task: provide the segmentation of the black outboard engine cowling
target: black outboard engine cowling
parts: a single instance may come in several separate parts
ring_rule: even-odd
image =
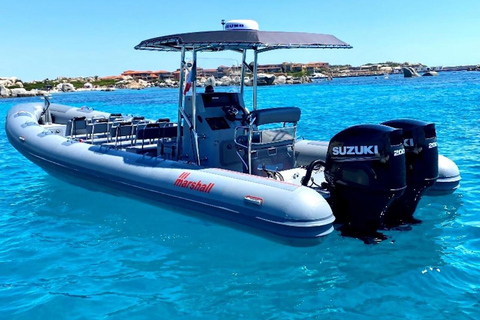
[[[329,202],[337,221],[344,224],[344,229],[349,235],[364,237],[379,235],[376,231],[381,225],[384,213],[393,200],[403,194],[406,188],[405,159],[402,130],[382,125],[358,125],[343,130],[332,138],[329,144],[326,158],[325,175],[330,193]]]
[[[399,198],[394,201],[387,211],[384,222],[386,227],[393,227],[403,223],[414,223],[420,221],[412,217],[421,197],[424,192],[435,183],[438,177],[438,153],[436,132],[434,123],[426,123],[421,121],[405,119],[384,122],[383,125],[399,128],[403,130],[405,153],[406,151],[406,170],[407,188],[404,194]]]

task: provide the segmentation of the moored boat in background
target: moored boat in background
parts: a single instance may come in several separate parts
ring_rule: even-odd
[[[309,77],[312,82],[319,82],[328,80],[332,80],[331,77],[326,75],[322,73],[314,73]]]

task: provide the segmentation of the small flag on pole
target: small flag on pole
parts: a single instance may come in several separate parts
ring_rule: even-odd
[[[193,82],[195,81],[196,77],[196,61],[195,61],[189,73],[185,87],[184,91],[184,95],[186,95],[188,91],[189,91],[191,87]]]

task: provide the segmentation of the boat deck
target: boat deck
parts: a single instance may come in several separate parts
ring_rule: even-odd
[[[91,119],[87,119],[83,117],[71,119],[67,124],[57,124],[55,123],[42,126],[46,129],[54,130],[56,134],[61,134],[68,138],[75,139],[84,143],[122,150],[129,152],[157,157],[159,156],[167,159],[171,159],[175,156],[177,131],[177,124],[169,121],[169,119],[150,120],[146,120],[142,118],[128,118],[118,117]]]

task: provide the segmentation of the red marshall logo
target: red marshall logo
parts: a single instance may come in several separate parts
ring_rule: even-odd
[[[201,181],[191,181],[187,179],[190,174],[189,172],[183,172],[176,180],[174,184],[174,186],[185,188],[189,188],[189,189],[197,191],[206,193],[210,193],[210,192],[214,185],[214,183],[210,183],[206,184]]]

